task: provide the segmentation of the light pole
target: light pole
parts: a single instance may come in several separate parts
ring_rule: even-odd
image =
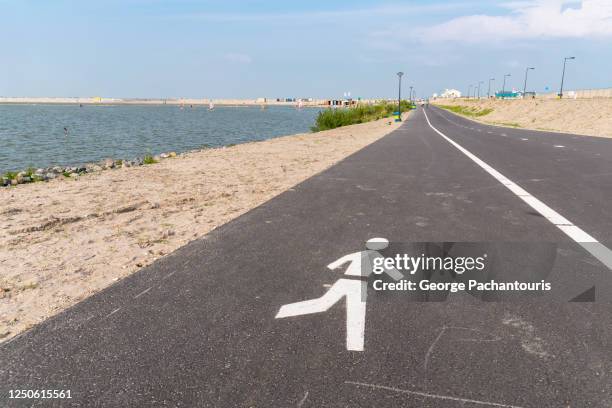
[[[490,78],[488,82],[488,88],[487,97],[490,98],[491,82],[495,80],[494,78]]]
[[[529,70],[533,70],[536,68],[532,67],[527,67],[525,73],[524,87],[523,94],[523,98],[525,97],[526,89],[528,74]]]
[[[404,74],[404,73],[400,71],[397,74],[399,82],[398,85],[398,121],[401,121],[401,79]]]
[[[565,72],[566,64],[567,60],[573,60],[576,58],[572,56],[573,57],[565,57],[564,60],[562,75],[560,91],[559,96],[561,99],[563,96],[563,89]]]
[[[410,104],[412,104],[412,94],[413,86],[408,87],[410,88],[409,99]]]
[[[478,100],[480,100],[480,94],[481,84],[483,84],[483,81],[479,81],[478,84]]]
[[[511,76],[511,74],[505,74],[503,79],[502,94],[506,92],[505,91],[506,78]]]
[[[467,99],[470,99],[472,85],[470,84],[468,88],[467,97]]]

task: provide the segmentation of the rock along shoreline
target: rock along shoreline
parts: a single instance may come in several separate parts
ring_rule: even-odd
[[[74,166],[56,166],[40,168],[31,168],[17,172],[8,172],[0,177],[0,187],[7,187],[37,182],[49,181],[54,179],[63,177],[68,178],[77,178],[81,175],[119,168],[134,167],[157,163],[164,159],[177,157],[177,153],[173,151],[172,152],[162,153],[158,155],[147,155],[128,160],[107,158],[97,162]]]

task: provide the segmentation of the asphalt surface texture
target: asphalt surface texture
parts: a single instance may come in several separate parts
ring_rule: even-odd
[[[612,241],[612,139],[521,130],[482,125],[431,106],[415,110],[400,128],[319,174],[10,341],[0,346],[0,406],[5,407],[427,407],[612,407],[612,333],[611,270],[431,128],[430,124],[609,248]],[[555,281],[552,293],[540,296],[521,294],[489,298],[472,293],[429,294],[368,291],[364,351],[347,350],[346,305],[341,300],[326,312],[276,319],[282,305],[322,297],[343,275],[342,269],[330,270],[327,265],[343,256],[364,250],[367,239],[382,236],[392,243],[384,251],[420,253],[487,253],[497,266],[487,276]],[[71,390],[71,399],[10,399],[10,390],[42,390]]]

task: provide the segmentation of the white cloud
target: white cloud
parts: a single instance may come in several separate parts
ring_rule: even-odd
[[[249,55],[241,53],[228,53],[224,55],[225,59],[232,62],[242,64],[249,64],[252,62],[252,58]]]
[[[510,10],[510,14],[501,16],[477,15],[459,17],[437,25],[417,30],[418,37],[424,41],[488,42],[516,39],[604,37],[612,36],[612,0],[587,0],[579,1],[557,0],[514,1],[503,5]]]

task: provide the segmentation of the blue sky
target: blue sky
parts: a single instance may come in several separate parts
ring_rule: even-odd
[[[577,56],[567,65],[567,89],[612,87],[612,0],[565,1],[561,0],[499,1],[410,1],[396,2],[312,0],[307,1],[105,0],[0,0],[0,31],[2,59],[0,66],[0,95],[24,96],[200,97],[204,98],[280,96],[337,97],[349,90],[354,97],[390,97],[395,95],[397,70],[405,71],[404,84],[414,85],[419,97],[448,88],[464,90],[482,80],[485,93],[489,77],[494,77],[499,88],[503,74],[511,73],[508,87],[522,88],[525,66],[536,67],[530,74],[529,89],[558,91],[563,56]]]

